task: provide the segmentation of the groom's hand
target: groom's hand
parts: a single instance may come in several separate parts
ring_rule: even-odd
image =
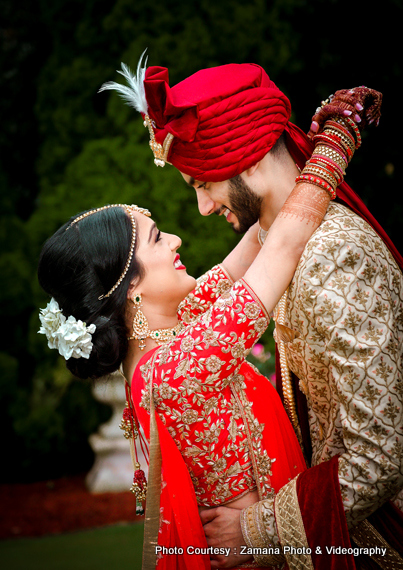
[[[228,556],[224,554],[215,555],[211,555],[211,569],[224,568],[231,568],[253,559],[251,555],[240,555],[241,547],[245,545],[241,530],[240,519],[240,510],[234,508],[218,507],[217,508],[207,509],[201,512],[200,515],[207,541],[208,546],[222,548],[227,548],[231,550]]]

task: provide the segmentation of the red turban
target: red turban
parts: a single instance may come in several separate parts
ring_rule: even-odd
[[[167,160],[179,170],[198,180],[207,181],[222,181],[236,176],[261,160],[272,147],[283,131],[291,113],[290,101],[276,86],[260,66],[253,64],[230,64],[201,70],[173,87],[169,88],[167,68],[151,67],[146,70],[144,85],[149,115],[154,123],[155,139],[162,145],[168,133],[174,134]]]

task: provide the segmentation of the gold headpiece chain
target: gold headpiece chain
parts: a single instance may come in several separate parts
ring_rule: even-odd
[[[106,209],[115,208],[119,207],[124,209],[130,217],[132,226],[132,235],[128,258],[123,271],[117,282],[115,284],[107,293],[99,296],[97,300],[101,300],[110,296],[120,285],[128,271],[133,257],[136,240],[136,224],[133,212],[136,211],[146,216],[150,217],[151,213],[146,209],[137,206],[133,204],[132,205],[122,204],[113,204],[91,210],[75,218],[66,229],[66,231],[72,226],[83,219],[91,215]]]

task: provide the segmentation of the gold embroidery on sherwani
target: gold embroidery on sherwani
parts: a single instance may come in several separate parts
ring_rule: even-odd
[[[356,527],[350,531],[351,537],[358,546],[364,548],[377,548],[387,549],[384,555],[373,553],[370,558],[375,561],[383,570],[403,570],[403,559],[385,540],[369,522],[368,520],[364,520]]]
[[[268,538],[265,526],[265,519],[262,510],[262,501],[246,508],[241,511],[241,525],[243,537],[248,547],[258,549],[259,554],[254,554],[254,560],[260,566],[266,566],[283,568],[285,559],[282,553],[280,545],[277,538],[272,544]],[[266,507],[270,509],[273,514],[274,497],[272,497],[265,501]],[[279,551],[278,555],[275,550]]]
[[[286,553],[285,557],[290,570],[314,570],[311,555],[306,553],[310,551],[300,510],[296,488],[298,476],[281,488],[275,499],[274,508],[277,527],[280,541],[283,546],[292,546],[296,549],[301,549],[302,554]]]
[[[308,243],[289,288],[287,312],[285,325],[299,332],[300,336],[285,344],[288,364],[300,380],[300,385],[307,397],[312,446],[313,450],[312,465],[317,465],[339,453],[339,478],[343,503],[348,525],[355,526],[387,500],[402,497],[403,479],[403,382],[402,375],[403,313],[403,277],[385,245],[373,230],[359,217],[343,206],[332,203],[324,221]]]
[[[289,288],[286,326],[300,335],[286,343],[286,353],[289,366],[300,380],[300,386],[307,398],[313,457],[312,465],[317,465],[339,453],[339,478],[344,509],[349,527],[355,526],[390,498],[403,511],[403,380],[402,367],[403,321],[403,277],[382,240],[364,221],[345,207],[332,202],[323,222],[308,243]],[[269,543],[276,540],[276,530],[268,501],[261,501],[261,514]]]

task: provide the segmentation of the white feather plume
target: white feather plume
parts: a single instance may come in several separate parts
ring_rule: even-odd
[[[118,92],[128,105],[136,109],[137,111],[146,115],[148,114],[148,107],[145,94],[144,83],[148,57],[145,60],[143,68],[142,66],[143,60],[146,50],[144,50],[138,63],[136,76],[134,75],[128,66],[121,62],[122,71],[118,71],[126,80],[129,86],[127,86],[114,82],[108,82],[103,84],[99,90],[99,92],[107,90],[115,90]]]

